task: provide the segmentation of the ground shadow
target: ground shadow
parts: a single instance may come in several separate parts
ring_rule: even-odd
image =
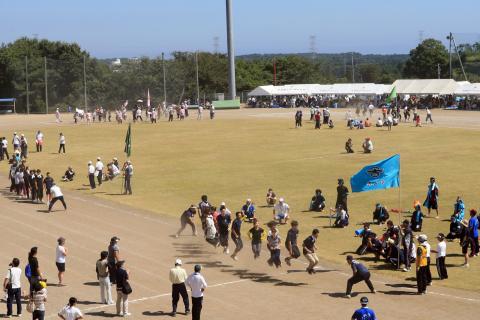
[[[336,292],[332,293],[322,293],[323,295],[327,295],[332,298],[346,298],[346,296],[345,292]],[[357,292],[353,293],[352,292],[351,296],[354,297],[358,295],[360,293],[355,293]]]
[[[396,288],[411,288],[416,289],[416,285],[412,284],[401,283],[397,284],[385,284],[386,286]]]
[[[78,302],[77,300],[77,304],[82,305],[88,305],[103,304],[99,302],[87,301],[83,301],[79,300]]]
[[[293,287],[307,285],[307,283],[299,282],[293,282],[285,281],[275,278],[264,273],[253,273],[246,269],[222,269],[221,272],[227,272],[239,277],[241,279],[247,279],[255,282],[264,283],[270,283],[276,286],[284,286]]]
[[[83,283],[83,285],[90,286],[99,286],[99,283],[97,281],[93,281],[91,282],[87,282]]]
[[[105,193],[105,195],[114,196],[126,196],[125,194],[121,193]]]
[[[36,210],[37,212],[44,213],[49,213],[48,209],[40,209]]]
[[[91,188],[83,187],[79,187],[81,188],[76,188],[76,190],[81,191],[89,190]]]
[[[417,293],[416,292],[400,290],[392,290],[390,291],[379,291],[377,292],[382,293],[386,295],[417,295]]]
[[[341,255],[356,254],[356,252],[352,251],[346,251],[342,253],[339,254]]]
[[[117,317],[117,315],[113,313],[107,313],[104,311],[98,311],[94,312],[88,312],[84,314],[91,316],[106,317],[110,318]]]
[[[159,311],[152,312],[150,311],[144,311],[142,314],[145,316],[172,316],[171,312]],[[178,313],[177,311],[177,314],[185,314],[183,313]]]

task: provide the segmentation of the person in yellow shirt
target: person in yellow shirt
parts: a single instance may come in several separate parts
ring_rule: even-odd
[[[417,250],[416,265],[416,274],[417,286],[418,294],[427,294],[426,286],[427,288],[427,270],[428,266],[427,257],[427,249],[425,245],[426,237],[423,235],[419,235],[417,239],[419,243]]]
[[[177,304],[179,300],[179,296],[181,295],[184,303],[185,309],[185,313],[186,315],[190,313],[189,303],[189,299],[186,287],[185,282],[188,276],[186,272],[182,267],[182,262],[180,259],[176,259],[175,263],[175,267],[170,270],[169,278],[172,285],[172,311],[171,315],[174,317],[176,316]]]

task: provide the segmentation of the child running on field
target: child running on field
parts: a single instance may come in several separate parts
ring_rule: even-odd
[[[259,221],[255,219],[254,221],[254,225],[249,231],[249,236],[251,240],[252,250],[254,255],[254,259],[258,258],[260,255],[262,244],[262,239],[264,235],[264,229],[260,227]]]

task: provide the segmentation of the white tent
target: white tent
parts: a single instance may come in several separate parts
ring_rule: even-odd
[[[460,96],[472,96],[470,95],[480,96],[480,83],[471,83],[467,82],[459,86],[455,92],[454,91],[455,95]]]
[[[366,95],[370,96],[388,93],[391,91],[391,85],[368,83],[342,83],[340,84],[300,84],[277,86],[270,85],[264,86],[260,86],[251,91],[247,96],[278,96],[301,95],[312,95],[316,94],[325,95]]]
[[[403,79],[397,80],[392,85],[396,87],[397,94],[399,94],[431,95],[429,94],[441,95],[454,94],[459,86],[455,80],[451,79]]]

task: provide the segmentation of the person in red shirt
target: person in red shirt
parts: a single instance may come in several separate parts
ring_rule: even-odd
[[[320,113],[318,110],[315,114],[314,118],[315,120],[315,129],[320,129],[321,125],[320,119],[321,119]]]

